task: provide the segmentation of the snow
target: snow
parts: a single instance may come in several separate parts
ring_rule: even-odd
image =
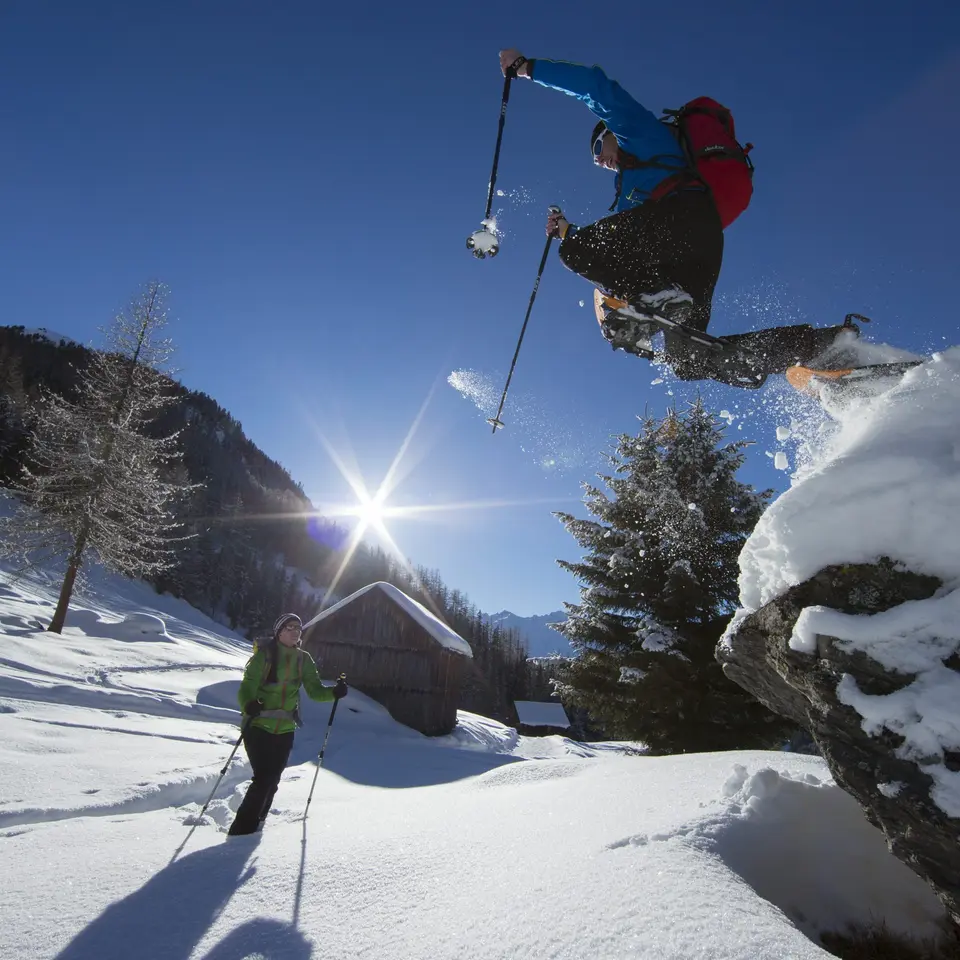
[[[960,817],[960,773],[945,767],[946,752],[960,751],[960,674],[944,662],[960,651],[960,444],[956,436],[960,402],[960,348],[952,348],[907,371],[901,378],[869,383],[855,392],[825,387],[820,398],[833,423],[826,431],[815,416],[816,434],[806,438],[810,455],[793,476],[791,486],[766,511],[741,553],[740,608],[723,641],[727,642],[745,616],[829,565],[873,562],[885,556],[907,569],[939,578],[944,586],[930,599],[905,603],[879,614],[854,616],[819,607],[803,609],[794,628],[790,648],[812,656],[817,653],[818,636],[832,637],[843,649],[862,652],[903,678],[903,687],[885,696],[866,695],[848,674],[838,680],[837,697],[861,714],[863,730],[873,736],[889,730],[905,738],[896,755],[912,761],[932,778],[931,798],[949,817]],[[863,345],[863,361],[891,359],[880,345]]]
[[[839,428],[825,439],[823,451],[795,477],[793,485],[768,509],[743,552],[741,586],[743,606],[755,609],[830,563],[870,562],[882,554],[901,561],[912,570],[948,579],[960,573],[960,511],[960,475],[955,468],[960,455],[956,442],[956,413],[960,390],[960,348],[954,348],[909,371],[882,395],[831,407]]]
[[[570,721],[562,705],[558,702],[545,702],[523,701],[514,701],[520,724],[527,726],[550,726],[565,729],[570,726]]]
[[[555,397],[540,396],[514,386],[510,391],[502,416],[506,425],[505,435],[525,456],[533,461],[544,473],[582,476],[598,468],[601,462],[600,453],[609,439],[606,433],[589,420],[581,407],[572,402],[558,406]],[[508,372],[506,368],[494,375],[468,369],[453,370],[447,377],[448,384],[473,405],[480,417],[486,420],[497,413]]]
[[[38,575],[17,580],[0,568],[0,839],[5,851],[0,956],[28,960],[232,960],[236,958],[382,957],[410,960],[618,957],[812,960],[829,956],[814,942],[818,931],[876,919],[916,936],[933,934],[942,910],[930,890],[895,857],[817,757],[754,751],[653,758],[626,743],[578,743],[562,736],[528,738],[491,719],[461,711],[452,735],[430,739],[395,722],[383,707],[353,689],[337,711],[307,821],[301,819],[331,706],[304,700],[304,721],[265,831],[250,838],[224,838],[250,773],[241,747],[201,822],[195,821],[237,739],[236,689],[250,645],[181,602],[152,592],[147,586],[93,571],[61,637],[41,632],[36,623],[53,609],[60,581]],[[150,633],[123,632],[136,623],[154,628]]]
[[[473,656],[469,644],[454,631],[418,602],[408,596],[392,584],[380,581],[361,588],[325,610],[304,624],[304,631],[360,597],[372,589],[380,589],[418,623],[428,634],[445,648],[471,658]]]

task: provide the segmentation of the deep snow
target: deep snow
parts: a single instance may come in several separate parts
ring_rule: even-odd
[[[0,844],[5,851],[0,956],[29,960],[173,960],[305,960],[310,957],[471,958],[809,958],[827,956],[811,939],[818,931],[883,916],[894,929],[930,934],[943,911],[927,887],[897,861],[816,757],[757,752],[648,758],[628,744],[578,744],[560,737],[526,738],[494,721],[463,712],[452,736],[430,740],[394,722],[383,708],[354,689],[338,710],[307,822],[301,818],[329,708],[305,700],[305,723],[265,832],[250,839],[224,837],[249,772],[241,749],[201,826],[190,827],[237,737],[235,695],[247,644],[186,605],[115,577],[95,574],[59,637],[39,631],[37,619],[50,616],[58,582],[0,576]]]

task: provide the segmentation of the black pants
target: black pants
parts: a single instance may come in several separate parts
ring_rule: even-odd
[[[684,323],[706,332],[710,318],[713,295],[721,267],[723,251],[723,231],[714,203],[706,191],[686,190],[600,220],[571,233],[560,245],[559,253],[564,265],[610,294],[630,302],[645,293],[656,293],[676,284],[693,298],[693,307]],[[727,342],[750,350],[749,360],[731,367],[730,360],[675,335],[664,334],[665,358],[680,380],[716,379],[721,382],[737,383],[730,372],[781,373],[791,364],[807,362],[833,343],[841,327],[816,329],[804,324],[721,337]]]
[[[243,738],[244,745],[253,771],[252,780],[228,832],[232,835],[255,833],[269,812],[293,745],[294,732],[273,734],[255,727],[249,727]]]
[[[806,324],[799,324],[719,337],[723,341],[746,351],[735,364],[702,347],[688,343],[682,349],[675,343],[672,356],[668,344],[667,359],[679,380],[713,379],[723,383],[740,384],[730,377],[731,372],[770,375],[782,373],[795,364],[805,364],[830,347],[845,327],[839,326],[816,328]]]
[[[632,303],[640,294],[657,293],[673,285],[679,286],[693,298],[693,308],[686,323],[706,331],[710,316],[712,297],[721,267],[723,251],[723,229],[714,204],[708,193],[700,190],[686,190],[600,220],[572,232],[560,245],[559,254],[566,267],[617,297]]]

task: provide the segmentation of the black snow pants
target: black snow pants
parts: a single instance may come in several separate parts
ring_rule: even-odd
[[[244,735],[243,740],[253,773],[252,781],[247,791],[228,832],[232,835],[242,835],[256,832],[269,812],[283,772],[287,764],[294,740],[294,732],[276,734],[251,726]]]
[[[632,303],[642,294],[654,294],[675,285],[693,297],[693,307],[685,323],[705,331],[710,319],[711,303],[722,262],[724,237],[720,219],[710,194],[703,190],[691,189],[681,191],[605,218],[569,233],[560,245],[559,254],[565,266],[600,287],[607,293]]]
[[[639,295],[657,293],[676,284],[693,298],[693,307],[683,322],[705,332],[710,321],[712,298],[722,264],[724,232],[712,198],[706,191],[689,188],[608,217],[569,233],[560,245],[559,254],[565,266],[615,297],[633,303]],[[806,363],[833,343],[841,327],[816,329],[804,324],[728,336],[721,339],[750,350],[750,369],[763,374],[781,373],[794,363]],[[665,358],[680,380],[714,379],[729,383],[726,364],[714,353],[675,334],[665,334]]]

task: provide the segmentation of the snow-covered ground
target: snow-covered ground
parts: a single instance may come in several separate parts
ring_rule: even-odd
[[[463,712],[452,736],[430,740],[394,722],[382,707],[355,690],[340,703],[307,821],[302,816],[330,706],[305,701],[305,723],[264,833],[230,840],[224,834],[249,772],[241,748],[201,825],[191,827],[238,735],[234,696],[248,648],[242,640],[182,603],[120,578],[95,574],[59,637],[37,629],[52,611],[58,582],[0,576],[0,841],[4,867],[0,893],[0,958],[73,960],[301,960],[325,957],[443,960],[447,958],[809,958],[828,956],[808,935],[882,917],[894,929],[931,934],[942,909],[924,884],[888,853],[882,840],[816,758],[756,751],[649,759],[623,744],[582,745],[560,737],[526,738],[493,721]]]

